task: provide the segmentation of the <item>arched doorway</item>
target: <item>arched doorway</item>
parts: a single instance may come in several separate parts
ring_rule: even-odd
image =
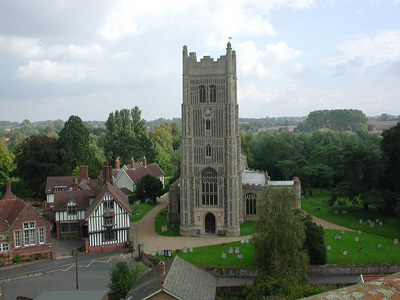
[[[208,213],[205,218],[205,232],[208,233],[215,233],[215,218],[213,214],[212,213]]]

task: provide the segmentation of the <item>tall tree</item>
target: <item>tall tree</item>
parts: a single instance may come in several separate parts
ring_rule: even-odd
[[[31,196],[38,197],[44,195],[45,184],[47,176],[52,176],[57,175],[61,161],[61,159],[56,140],[54,137],[46,135],[32,135],[24,140],[18,147],[18,152],[16,159],[17,168],[15,174],[25,181],[34,194]]]
[[[110,279],[111,281],[108,286],[112,291],[114,299],[123,299],[132,287],[140,275],[144,270],[142,265],[136,264],[132,262],[128,263],[124,261],[117,261],[111,269]]]
[[[14,165],[14,158],[13,154],[9,152],[7,148],[1,140],[0,143],[0,187],[3,187],[5,183],[5,180],[8,179],[15,166]]]
[[[156,198],[162,195],[163,186],[161,181],[155,177],[151,175],[145,175],[137,182],[135,192],[137,199],[139,199],[143,202],[147,199],[151,199],[154,203],[156,202]]]

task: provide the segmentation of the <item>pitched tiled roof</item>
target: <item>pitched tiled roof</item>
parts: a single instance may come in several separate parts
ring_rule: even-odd
[[[11,192],[7,192],[0,201],[0,219],[4,220],[0,223],[0,232],[5,232],[10,227],[17,218],[27,204],[26,202],[22,200],[17,197]]]
[[[143,176],[147,175],[151,175],[155,177],[159,177],[164,176],[164,172],[161,169],[156,163],[154,163],[144,166],[137,167],[133,169],[129,169],[125,171],[127,175],[131,178],[131,180],[135,183],[140,180]]]
[[[86,210],[89,205],[89,198],[97,196],[100,190],[96,189],[97,190],[89,190],[67,191],[54,191],[54,204],[53,211],[66,211],[68,202],[72,199],[76,202],[77,206],[77,210]]]
[[[303,299],[314,300],[336,300],[347,299],[345,300],[360,299],[370,300],[377,299],[400,299],[400,272],[380,279],[363,284],[359,284],[332,291],[309,297]]]
[[[54,188],[57,186],[66,186],[67,190],[73,189],[72,188],[72,186],[75,179],[77,179],[78,181],[79,176],[50,176],[52,177],[47,177],[46,183],[45,194],[54,193]]]
[[[125,299],[136,300],[143,299],[154,293],[162,290],[168,293],[176,296],[180,299],[195,300],[211,300],[215,299],[216,288],[217,284],[217,279],[213,276],[180,258],[176,255],[174,259],[167,261],[165,267],[165,274],[159,275],[157,267],[137,280],[135,284],[129,292]]]

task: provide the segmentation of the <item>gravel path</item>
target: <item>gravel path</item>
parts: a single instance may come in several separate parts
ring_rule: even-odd
[[[167,206],[168,202],[168,193],[157,199],[158,205],[150,211],[140,220],[136,222],[132,222],[131,225],[130,236],[134,237],[140,244],[144,244],[144,251],[148,253],[159,250],[170,250],[181,249],[184,247],[196,247],[219,244],[241,240],[243,238],[251,238],[251,236],[231,237],[221,237],[217,236],[203,237],[171,237],[158,235],[155,231],[155,220],[156,216],[161,210]],[[325,228],[352,231],[352,229],[346,228],[329,222],[314,216],[312,216],[314,221]]]

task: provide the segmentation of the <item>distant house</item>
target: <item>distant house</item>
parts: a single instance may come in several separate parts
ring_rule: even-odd
[[[127,197],[116,185],[112,183],[112,170],[107,161],[103,168],[104,184],[102,188],[92,189],[79,189],[77,181],[72,185],[71,190],[57,191],[54,192],[54,206],[56,229],[58,239],[66,237],[82,237],[86,238],[86,252],[96,252],[124,247],[127,245],[130,226],[130,217],[131,211]]]
[[[90,179],[88,175],[88,166],[80,166],[80,176],[55,176],[47,177],[46,184],[45,192],[46,196],[46,200],[48,207],[53,207],[54,203],[54,193],[58,191],[69,191],[73,190],[74,183],[77,183],[77,190],[85,190],[96,189],[98,186],[98,181]]]
[[[176,256],[174,258],[165,262],[161,261],[158,267],[140,277],[136,282],[125,298],[125,300],[160,299],[200,300],[214,300],[216,294],[217,278]]]
[[[51,224],[37,212],[31,204],[15,196],[11,191],[11,182],[7,179],[6,186],[6,193],[0,201],[0,257],[7,262],[10,262],[13,257],[18,254],[23,258],[27,258],[32,255],[40,255],[43,257],[51,257]]]
[[[164,179],[165,175],[157,163],[147,164],[147,160],[146,157],[143,157],[142,162],[135,162],[132,158],[130,164],[120,167],[120,162],[116,160],[115,167],[112,172],[113,176],[113,180],[116,185],[122,190],[126,193],[131,193],[135,191],[135,185],[143,176],[147,175],[151,175],[159,179],[162,183],[164,188]]]

